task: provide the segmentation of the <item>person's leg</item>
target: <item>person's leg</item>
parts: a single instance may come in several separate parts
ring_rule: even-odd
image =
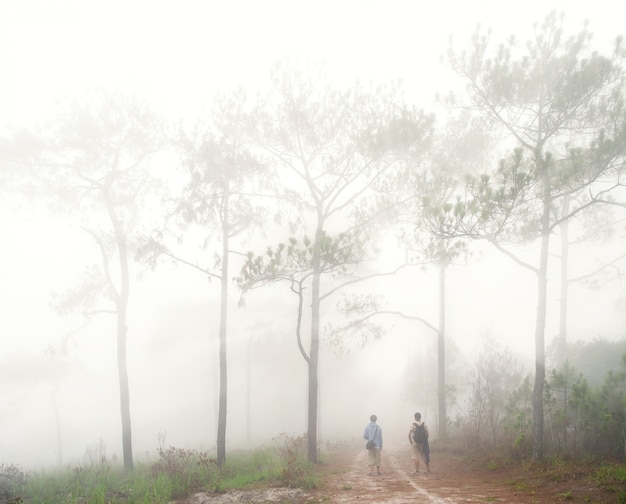
[[[416,472],[419,472],[420,459],[424,460],[425,463],[424,451],[423,450],[423,445],[418,445],[418,455],[416,458],[417,463]],[[428,465],[426,464],[425,464],[426,466]]]
[[[424,457],[426,469],[429,474],[430,472],[430,467],[429,444],[427,440],[424,444]]]
[[[411,449],[410,447],[411,455],[411,459],[414,467],[414,471],[415,473],[419,472],[419,454],[417,450],[417,448],[415,444],[411,444]]]
[[[381,451],[379,448],[375,448],[375,454],[376,466],[377,474],[380,475],[381,473],[380,469],[381,461]]]

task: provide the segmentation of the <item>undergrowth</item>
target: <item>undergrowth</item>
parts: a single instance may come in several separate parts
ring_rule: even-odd
[[[173,500],[183,499],[196,492],[219,492],[235,489],[253,488],[259,485],[283,486],[293,488],[312,489],[318,486],[317,478],[306,458],[306,438],[281,435],[274,439],[270,445],[249,451],[240,451],[229,454],[225,463],[219,467],[214,456],[207,452],[160,445],[153,461],[136,463],[134,471],[127,473],[109,458],[101,446],[97,457],[92,457],[84,463],[58,470],[24,473],[19,466],[0,464],[0,503],[61,504],[165,504]]]
[[[607,501],[626,504],[626,462],[619,460],[606,460],[586,454],[560,454],[552,453],[545,455],[542,461],[534,461],[530,453],[521,454],[517,445],[506,447],[480,446],[468,451],[453,442],[438,442],[435,449],[440,452],[446,452],[470,470],[479,472],[485,470],[506,475],[505,483],[520,491],[532,492],[538,489],[558,485],[566,489],[558,495],[561,501],[581,500],[586,492],[596,489],[612,500]],[[584,502],[600,502],[591,497]],[[513,470],[515,476],[511,476]]]

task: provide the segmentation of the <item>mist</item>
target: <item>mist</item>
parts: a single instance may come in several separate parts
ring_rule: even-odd
[[[573,34],[588,17],[599,48],[605,49],[623,27],[610,2],[595,2],[591,13],[583,3],[553,1],[512,6],[493,1],[422,5],[409,1],[317,3],[314,9],[291,2],[241,2],[220,6],[184,1],[173,8],[158,2],[113,3],[105,8],[90,2],[31,2],[0,7],[3,47],[0,51],[0,133],[41,124],[56,114],[58,101],[94,88],[123,89],[145,96],[164,117],[189,119],[205,109],[214,91],[244,86],[253,93],[264,89],[271,65],[288,53],[302,59],[323,58],[338,86],[354,80],[384,82],[402,78],[408,101],[421,107],[435,107],[435,93],[459,86],[439,60],[451,35],[464,42],[478,23],[493,27],[494,39],[515,31],[523,40],[552,7],[565,10]],[[0,460],[36,469],[77,463],[100,449],[121,462],[121,433],[114,316],[103,315],[86,322],[80,314],[58,315],[51,301],[80,275],[84,264],[97,257],[97,248],[76,221],[53,214],[42,204],[12,190],[10,179],[6,199],[0,203],[1,263],[0,370]],[[137,460],[152,458],[160,444],[211,451],[215,449],[219,398],[219,286],[182,264],[159,265],[155,270],[133,263],[127,325],[127,352],[134,455]],[[437,421],[437,335],[420,322],[387,315],[378,320],[384,330],[379,338],[366,341],[346,340],[339,345],[322,335],[319,371],[318,441],[359,442],[371,414],[376,414],[388,445],[403,443],[416,410],[434,427]],[[249,291],[242,305],[238,290],[231,284],[228,301],[228,408],[226,443],[228,451],[263,445],[283,434],[298,436],[307,433],[307,367],[296,341],[297,299],[285,284],[274,284]],[[466,412],[467,377],[487,339],[496,340],[531,375],[533,371],[536,289],[534,277],[485,243],[479,243],[468,263],[452,266],[448,274],[446,310],[447,381],[455,386],[457,399],[447,413],[451,419]],[[591,285],[577,282],[570,287],[568,341],[624,340],[623,289],[617,281]],[[438,323],[437,273],[434,268],[414,268],[397,276],[374,279],[359,289],[381,296],[387,309],[416,314],[433,324]],[[583,275],[624,248],[620,236],[572,251],[572,276]],[[406,253],[392,232],[381,234],[377,247],[383,252],[365,267],[378,271],[391,269]],[[546,344],[558,334],[559,272],[553,271],[549,280]],[[324,324],[339,320],[333,301],[321,308]],[[247,249],[262,252],[272,239],[257,236]],[[536,243],[515,249],[521,254],[536,257]]]

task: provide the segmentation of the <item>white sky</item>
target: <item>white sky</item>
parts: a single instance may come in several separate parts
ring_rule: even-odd
[[[122,87],[143,93],[168,115],[193,114],[209,101],[213,90],[238,85],[257,87],[266,79],[271,64],[286,55],[325,59],[337,81],[403,79],[407,95],[424,107],[429,107],[434,93],[454,85],[439,59],[452,33],[460,47],[478,23],[493,28],[496,41],[515,31],[525,41],[534,21],[542,19],[553,8],[566,11],[571,33],[577,33],[586,17],[599,47],[606,48],[624,28],[625,8],[609,0],[584,1],[548,0],[517,1],[327,0],[168,1],[0,0],[0,125],[35,121],[54,112],[55,99],[80,93],[85,87]],[[47,308],[51,291],[64,289],[75,278],[66,274],[79,262],[84,250],[64,247],[62,240],[76,232],[66,224],[36,215],[27,220],[14,214],[0,203],[0,227],[4,240],[0,256],[0,306],[11,308],[0,320],[0,361],[29,352],[41,359],[43,347],[60,335],[61,323]],[[489,281],[477,271],[454,271],[467,290],[450,291],[451,305],[458,308],[448,328],[462,342],[481,329],[529,334],[534,323],[534,283],[527,273],[501,275],[497,269],[497,277]],[[109,383],[106,395],[85,399],[94,384],[77,391],[59,390],[59,403],[82,397],[87,411],[110,405],[111,414],[94,423],[95,432],[105,432],[107,420],[117,427],[116,382]],[[23,424],[11,426],[23,437],[8,446],[13,431],[5,429],[0,438],[0,452],[20,454],[20,445],[33,435],[26,427],[38,424],[37,404],[50,402],[46,387],[36,402],[22,408]],[[84,352],[86,374],[115,367],[111,339],[98,343],[94,361]],[[610,316],[610,305],[600,304],[595,319],[582,319],[577,327],[581,331],[601,331]],[[0,414],[21,397],[27,385],[15,392],[0,390]],[[491,317],[514,303],[519,312],[494,327]],[[130,351],[140,353],[152,343],[145,336],[130,342]],[[131,359],[131,395],[147,383],[142,383]],[[142,441],[150,449],[156,445],[155,433],[144,429]],[[33,456],[52,463],[52,447],[44,454],[33,448]],[[84,433],[85,442],[97,442],[98,433]],[[586,300],[574,292],[572,302],[584,307]],[[183,360],[189,340],[175,350]],[[142,418],[139,412],[132,418],[141,433]],[[381,354],[368,351],[364,366]],[[475,313],[482,321],[471,323],[466,316]],[[478,344],[473,340],[463,342],[472,350]],[[71,420],[65,418],[65,429],[71,433]],[[552,325],[546,333],[547,342],[554,333]],[[42,446],[55,446],[48,436]],[[151,379],[168,381],[162,376],[151,374]],[[115,434],[112,449],[117,449]]]
[[[234,85],[253,85],[266,78],[269,65],[286,54],[299,54],[304,57],[325,58],[337,78],[370,80],[405,79],[409,93],[414,92],[417,100],[426,101],[445,84],[446,72],[438,63],[451,33],[461,45],[478,23],[493,28],[497,40],[510,33],[528,33],[533,21],[540,20],[553,8],[566,11],[572,26],[578,29],[585,18],[589,18],[598,43],[605,44],[620,32],[622,17],[615,2],[604,0],[597,1],[535,0],[523,2],[501,0],[424,2],[415,0],[325,0],[313,2],[296,0],[236,1],[163,1],[1,0],[0,5],[0,113],[16,122],[50,109],[54,97],[73,94],[88,86],[118,86],[134,88],[150,96],[175,113],[196,109],[213,89]]]

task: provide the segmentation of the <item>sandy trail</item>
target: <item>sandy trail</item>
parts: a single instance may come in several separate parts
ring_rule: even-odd
[[[520,478],[518,466],[500,471],[468,470],[464,462],[449,454],[435,452],[431,461],[431,473],[415,475],[408,446],[396,446],[382,450],[381,476],[370,476],[366,449],[339,454],[323,469],[325,485],[318,490],[306,491],[296,488],[278,488],[274,487],[245,491],[230,491],[224,494],[199,493],[175,504],[259,504],[278,503],[301,504],[323,503],[332,504],[407,504],[416,502],[430,504],[475,504],[488,502],[506,504],[551,504],[563,500],[567,494],[575,495],[586,502],[616,502],[617,495],[607,495],[601,491],[588,488],[587,482],[574,487],[575,482],[548,483],[539,489],[531,487],[530,482]]]
[[[390,450],[383,450],[381,457],[381,476],[368,476],[368,468],[367,451],[365,449],[356,453],[349,471],[332,479],[332,503],[377,503],[398,504],[413,503],[417,500],[422,503],[441,504],[453,503],[458,501],[435,495],[423,486],[423,480],[437,478],[435,474],[426,474],[414,475],[411,461],[407,450],[394,449]]]

